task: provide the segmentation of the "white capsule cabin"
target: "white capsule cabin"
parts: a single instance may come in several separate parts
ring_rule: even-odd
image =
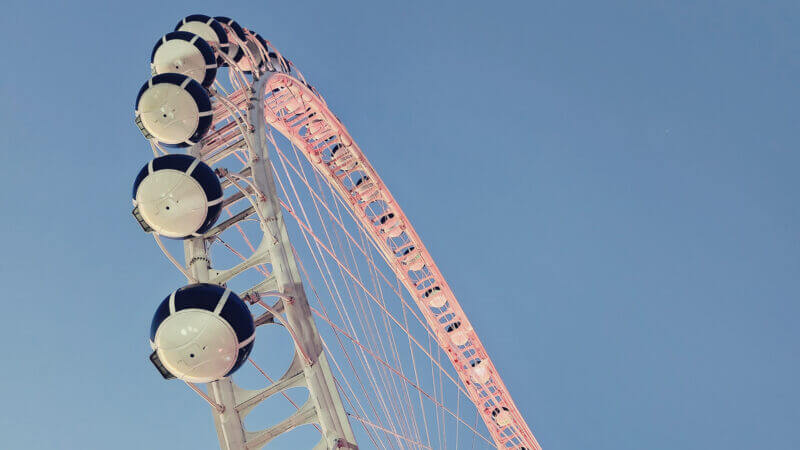
[[[513,418],[508,408],[506,407],[500,407],[493,410],[491,414],[493,419],[499,427],[505,427],[509,425],[513,422]]]
[[[422,293],[421,298],[430,306],[436,308],[441,308],[447,303],[447,299],[439,286],[433,286]]]
[[[184,154],[170,154],[153,159],[141,169],[134,182],[133,195],[134,215],[146,231],[153,231],[168,238],[181,239],[202,235],[214,225],[221,212],[223,192],[219,179],[210,167],[195,157]]]
[[[470,370],[470,377],[472,381],[478,384],[485,384],[491,378],[491,374],[486,364],[480,359],[474,359],[470,364],[472,368]]]
[[[211,127],[213,116],[211,101],[208,93],[204,87],[190,76],[177,73],[162,73],[154,76],[142,86],[137,97],[135,107],[135,122],[147,139],[155,139],[162,144],[171,147],[186,147],[198,143]]]
[[[153,75],[168,73],[179,73],[190,77],[206,88],[212,85],[216,77],[217,65],[214,51],[208,43],[198,35],[184,31],[175,31],[165,35],[155,44],[151,56],[151,70]]]
[[[455,321],[446,327],[445,330],[452,344],[459,347],[465,345],[469,339],[466,327],[462,327],[462,321]]]
[[[396,254],[401,264],[409,270],[414,271],[419,271],[425,266],[425,262],[420,251],[416,249],[415,245],[411,245],[401,250]]]
[[[399,217],[396,217],[394,213],[388,212],[377,219],[375,225],[381,233],[390,238],[394,238],[399,237],[403,233],[404,229],[402,222]]]
[[[228,43],[226,53],[227,57],[226,61],[226,65],[229,65],[227,60],[231,60],[239,66],[242,60],[245,59],[245,53],[242,47],[247,42],[247,36],[244,29],[234,20],[230,18],[222,16],[218,16],[213,19],[220,24],[225,31]]]
[[[258,72],[265,68],[268,57],[269,50],[266,41],[258,34],[248,30],[244,30],[248,35],[245,41],[245,48],[244,57],[239,61],[238,65],[240,69],[247,73]]]
[[[331,158],[327,163],[330,168],[335,171],[350,172],[358,166],[358,159],[351,147],[346,147],[341,144],[335,144],[331,150]]]
[[[272,51],[268,52],[269,63],[267,67],[271,72],[291,73],[291,66],[287,60],[283,56],[276,53]]]
[[[255,337],[255,327],[252,315],[244,301],[229,289],[214,284],[200,283],[182,287],[165,298],[156,310],[151,324],[150,343],[153,350],[150,359],[165,379],[177,378],[192,383],[204,383],[214,381],[230,375],[243,365],[252,350]]]
[[[197,14],[185,17],[177,24],[174,31],[186,31],[198,35],[202,38],[214,49],[217,56],[217,65],[222,66],[227,65],[226,59],[222,57],[223,54],[227,55],[229,48],[229,44],[228,35],[224,27],[218,21],[211,17],[204,15]]]

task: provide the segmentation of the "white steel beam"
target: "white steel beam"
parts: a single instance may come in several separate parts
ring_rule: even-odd
[[[207,248],[207,240],[242,218],[237,216],[218,226],[205,236],[186,240],[184,244],[186,264],[190,274],[200,282],[223,283],[247,268],[269,259],[272,272],[268,280],[270,286],[285,296],[279,309],[286,314],[287,325],[296,332],[296,345],[302,354],[310,355],[310,363],[300,357],[305,384],[309,390],[309,401],[302,409],[276,426],[260,432],[247,432],[243,426],[243,415],[266,396],[259,397],[244,411],[237,410],[236,387],[228,377],[207,384],[209,395],[223,410],[212,409],[221,450],[242,450],[260,448],[277,435],[303,423],[319,423],[323,437],[317,448],[357,448],[351,427],[333,378],[305,293],[283,218],[268,155],[263,99],[268,73],[260,79],[254,82],[248,103],[247,118],[249,132],[244,138],[252,149],[247,176],[251,175],[255,186],[261,195],[256,195],[255,205],[239,216],[250,215],[256,208],[264,221],[261,225],[264,237],[255,254],[235,267],[224,271],[212,270]],[[191,148],[189,153],[199,157],[203,152],[200,144]]]
[[[309,390],[309,399],[313,402],[327,448],[355,447],[355,439],[323,350],[321,339],[313,319],[289,239],[280,205],[267,149],[266,126],[264,111],[265,86],[270,74],[266,73],[263,77],[254,83],[247,111],[247,119],[252,131],[250,136],[252,153],[250,163],[254,184],[263,195],[257,197],[257,206],[261,211],[263,219],[264,244],[268,247],[272,270],[279,291],[291,300],[281,300],[288,324],[295,332],[297,340],[296,345],[311,358],[310,363],[303,360],[303,369]]]
[[[241,418],[236,409],[236,402],[231,379],[227,377],[207,384],[208,394],[212,400],[224,408],[221,412],[212,407],[212,411],[219,440],[221,450],[245,450],[245,434]],[[184,246],[186,265],[191,275],[201,282],[209,282],[210,264],[205,240],[201,237],[185,241]],[[196,155],[194,147],[189,153]]]

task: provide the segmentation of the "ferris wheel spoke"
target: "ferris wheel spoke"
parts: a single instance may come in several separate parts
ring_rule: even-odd
[[[332,251],[319,241],[319,238],[310,231],[305,223],[300,220],[290,209],[286,209],[302,228],[320,245],[321,249],[328,253],[344,271],[361,289],[371,299],[373,303],[377,304],[388,317],[399,327],[405,331],[416,345],[433,361],[435,360],[428,350],[427,352],[424,348],[403,326],[381,303],[363,284],[336,256]],[[449,375],[441,364],[437,362],[439,369],[448,376],[453,383],[460,388],[459,383]]]
[[[357,243],[351,234],[344,226],[339,207],[341,200],[334,197],[337,211],[335,216],[327,204],[325,200],[321,199],[320,197],[310,185],[306,179],[304,181],[316,204],[321,204],[328,214],[335,222],[344,234],[356,247],[363,256],[369,258],[364,245]],[[414,309],[409,306],[398,289],[392,285],[383,273],[379,272],[383,280],[391,290],[395,293],[397,297],[412,314],[431,336],[435,337],[428,327],[427,323],[423,322]],[[277,145],[276,150],[281,157],[281,162],[285,162],[286,158]],[[294,172],[299,175],[299,173],[290,162],[287,162]],[[361,234],[365,233],[363,227],[359,227]],[[383,260],[388,263],[384,255],[380,253]],[[375,263],[371,260],[369,260],[371,265]],[[354,221],[355,217],[351,216]]]
[[[411,411],[411,414],[405,416],[411,418],[412,423],[406,422],[406,428],[415,433],[418,440],[420,438],[416,421],[416,415],[413,408],[410,404],[410,400],[407,387],[405,388],[405,411]],[[380,285],[376,283],[374,273],[379,271],[369,256],[365,255],[370,263],[369,268],[373,284],[373,289],[381,290]],[[384,325],[386,328],[388,338],[391,342],[391,348],[396,362],[399,358],[396,344],[393,338],[393,333],[389,332],[388,325],[384,320]],[[294,172],[301,176],[304,183],[311,193],[315,193],[312,189],[304,172],[302,173],[297,173],[296,168]],[[318,218],[322,221],[322,217],[319,207],[318,197],[315,198],[314,205]],[[349,241],[348,243],[349,255],[352,261],[355,262],[355,255]],[[280,154],[280,147],[275,147],[282,157],[280,162],[284,163],[288,162],[282,152]],[[332,241],[327,229],[325,227],[325,232],[328,241],[328,245],[332,245]],[[364,239],[363,232],[361,233],[361,245],[364,246],[363,237]],[[353,237],[348,235],[352,241],[357,247],[360,245],[351,238]],[[292,147],[295,152],[295,156],[298,157],[296,147],[292,146]],[[386,358],[385,348],[384,350],[381,342],[381,346],[384,353],[384,358]],[[287,176],[289,175],[284,164],[284,170]],[[395,383],[394,387],[396,394],[398,389]],[[333,230],[336,234],[338,240],[338,230]],[[341,217],[339,217],[339,223],[341,223]],[[383,297],[382,292],[379,297]],[[374,322],[374,315],[373,317],[373,324]],[[299,163],[299,158],[297,162]]]
[[[378,401],[385,419],[394,430],[394,422],[390,419],[397,416],[388,409],[387,402],[382,390],[379,387],[378,382],[374,375],[375,373],[382,374],[377,370],[373,370],[365,354],[361,351],[356,353],[358,355],[368,382]],[[335,303],[341,319],[343,310],[352,332],[356,333],[354,326],[347,309],[344,305],[344,301],[342,296],[332,274],[323,256],[323,262],[325,265],[328,277],[324,278],[327,287],[329,280],[336,294],[334,301],[337,297],[340,303]],[[289,197],[280,178],[276,178],[284,193],[285,198]],[[314,251],[304,232],[304,238],[312,253],[314,255]],[[350,288],[346,280],[343,280],[349,294]],[[323,273],[322,269],[317,261],[317,268]],[[315,262],[318,259],[314,256]]]
[[[291,212],[289,213],[294,215],[292,216],[299,221],[298,217],[292,213],[291,208],[293,207],[289,206],[288,205],[287,210],[287,211]],[[426,393],[425,393],[428,397],[429,398],[433,398],[430,394]],[[364,288],[365,292],[369,293],[369,290],[365,289]],[[452,411],[447,411],[451,414],[452,414]],[[439,405],[443,402],[439,401]],[[319,239],[315,236],[314,237],[315,239]],[[364,345],[360,343],[359,341],[359,345]],[[351,324],[351,328],[352,330],[352,326]],[[441,391],[441,387],[439,390]],[[455,380],[451,380],[454,381],[455,383]],[[343,267],[343,268],[347,269],[344,267]],[[440,378],[441,380],[441,375]]]

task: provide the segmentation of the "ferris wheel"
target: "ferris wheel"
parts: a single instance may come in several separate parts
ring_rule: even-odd
[[[319,437],[316,449],[355,448],[490,448],[528,450],[540,448],[458,300],[406,215],[352,136],[297,67],[268,40],[232,19],[197,14],[183,18],[155,42],[150,58],[151,76],[141,87],[135,100],[135,122],[150,145],[154,157],[140,168],[133,185],[133,217],[187,281],[154,303],[155,313],[150,328],[151,362],[164,379],[181,381],[211,405],[221,449],[255,449],[264,447],[283,434],[300,428]],[[293,355],[287,367],[266,367],[273,343],[261,342],[261,329],[277,324],[291,339]],[[292,410],[277,423],[260,423],[257,431],[245,426],[245,419],[266,399],[283,397]],[[240,387],[231,377],[246,377],[247,372],[258,374],[262,384],[254,389]],[[307,390],[305,403],[289,394],[295,388]],[[183,258],[175,257],[177,244],[182,244]]]

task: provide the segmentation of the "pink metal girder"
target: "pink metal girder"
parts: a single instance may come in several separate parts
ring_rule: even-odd
[[[342,197],[378,246],[387,262],[412,296],[442,348],[444,349],[487,427],[498,449],[541,449],[518,409],[467,317],[424,244],[386,186],[341,122],[328,108],[324,100],[304,82],[284,73],[274,73],[269,76],[265,101],[265,118],[270,125],[293,142]]]

